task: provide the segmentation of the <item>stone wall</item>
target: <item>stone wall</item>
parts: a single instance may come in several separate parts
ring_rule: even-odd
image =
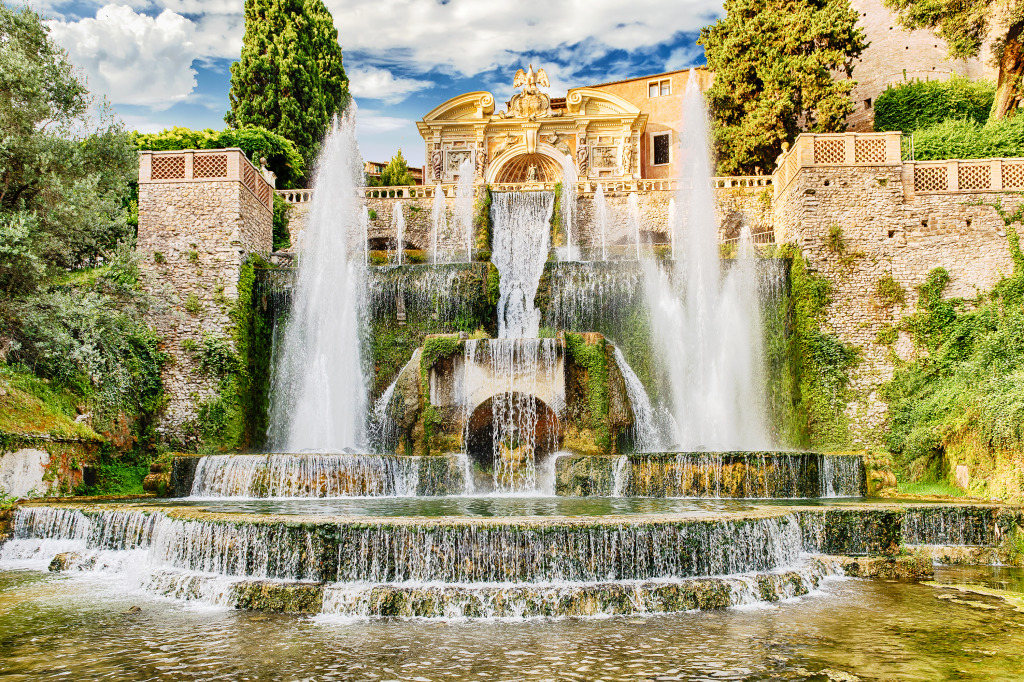
[[[216,396],[219,380],[199,372],[196,350],[202,346],[205,337],[229,338],[232,327],[230,312],[238,293],[238,282],[242,264],[251,253],[268,255],[272,249],[272,211],[240,180],[219,179],[213,180],[189,179],[148,182],[140,177],[138,242],[144,286],[158,301],[149,317],[149,322],[163,340],[163,350],[171,356],[163,375],[167,403],[157,429],[170,441],[188,440],[188,423],[195,418],[199,404]]]
[[[875,443],[887,409],[876,393],[879,386],[893,376],[894,356],[910,360],[915,349],[908,335],[903,331],[892,346],[877,342],[880,330],[896,325],[916,308],[917,288],[934,268],[944,267],[952,278],[945,295],[970,298],[991,287],[1004,275],[1013,271],[1003,222],[990,206],[972,205],[1000,200],[1012,210],[1024,197],[990,192],[953,192],[914,195],[904,184],[901,165],[802,167],[788,185],[778,188],[773,214],[777,242],[791,242],[799,246],[810,267],[831,282],[833,298],[826,311],[825,330],[860,349],[861,361],[853,371],[851,385],[856,398],[847,408],[856,445]],[[890,275],[906,292],[906,305],[885,305],[876,292],[879,280]],[[837,251],[835,236],[841,236],[844,247]]]

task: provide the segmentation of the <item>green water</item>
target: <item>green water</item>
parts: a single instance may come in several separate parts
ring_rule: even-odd
[[[680,514],[698,517],[735,512],[746,512],[770,506],[822,506],[861,505],[873,503],[890,504],[895,500],[844,499],[758,500],[594,497],[588,498],[509,496],[451,496],[447,497],[395,497],[279,499],[209,498],[205,499],[181,498],[155,501],[147,500],[127,504],[150,506],[196,508],[221,513],[258,513],[263,514],[397,517],[443,517],[598,516],[636,514]],[[125,501],[115,501],[120,506],[125,506]]]
[[[513,622],[349,622],[193,607],[122,592],[116,584],[83,577],[69,578],[22,571],[0,574],[0,676],[13,680],[63,679],[174,680],[589,680],[806,680],[823,681],[884,680],[1020,680],[1024,674],[1024,614],[997,598],[959,593],[922,584],[853,580],[829,582],[820,593],[772,607],[639,618]],[[1024,575],[1019,569],[938,570],[937,581],[1023,585]],[[125,613],[134,605],[142,611]]]

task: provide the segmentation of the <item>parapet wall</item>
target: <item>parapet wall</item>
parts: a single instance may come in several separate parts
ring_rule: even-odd
[[[1024,159],[903,163],[899,157],[899,135],[802,135],[782,160],[776,178],[772,218],[777,242],[797,244],[811,269],[828,279],[833,290],[823,326],[860,350],[861,359],[852,376],[851,387],[856,398],[846,408],[853,427],[854,445],[875,443],[887,409],[876,393],[879,386],[892,377],[895,359],[910,360],[916,351],[907,332],[899,331],[896,343],[889,344],[880,331],[895,327],[916,308],[917,290],[934,268],[944,267],[952,277],[945,296],[971,298],[1013,272],[1004,223],[990,204],[1000,200],[1011,212],[1024,198],[1018,193],[1005,193],[1024,182]],[[890,304],[877,294],[879,281],[890,276],[906,291],[906,304]],[[856,148],[866,149],[888,150],[885,156],[857,159]]]
[[[230,313],[237,296],[241,266],[250,254],[269,256],[272,249],[272,187],[238,149],[140,153],[138,252],[142,255],[141,267],[145,289],[158,301],[148,320],[163,340],[163,350],[171,356],[162,376],[168,402],[158,427],[170,441],[188,440],[189,426],[201,404],[216,397],[219,378],[199,372],[198,351],[206,338],[230,340],[232,325]]]

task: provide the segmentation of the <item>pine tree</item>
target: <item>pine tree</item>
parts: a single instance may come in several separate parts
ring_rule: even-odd
[[[245,0],[246,27],[240,61],[231,65],[230,109],[224,119],[231,127],[262,127],[291,140],[309,165],[313,162],[333,116],[348,104],[348,83],[342,63],[342,54],[330,13],[320,0]]]
[[[845,0],[725,0],[726,17],[701,31],[699,43],[704,46],[708,67],[715,72],[714,82],[707,95],[715,126],[715,139],[719,155],[718,172],[724,174],[745,174],[771,172],[785,142],[792,142],[801,129],[817,132],[844,131],[846,118],[853,109],[849,96],[855,81],[835,77],[836,72],[852,73],[852,62],[866,46],[864,34],[857,26],[858,15]]]

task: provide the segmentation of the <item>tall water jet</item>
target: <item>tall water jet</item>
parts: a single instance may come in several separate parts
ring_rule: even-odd
[[[608,217],[608,210],[603,188],[603,185],[598,184],[594,200],[594,212],[598,230],[600,234],[601,252],[601,261],[607,261],[606,240]]]
[[[665,360],[677,448],[689,450],[767,449],[771,444],[765,424],[761,347],[761,327],[756,270],[752,247],[743,247],[739,257],[723,279],[719,256],[707,115],[696,77],[691,71],[684,99],[681,148],[682,178],[678,198],[682,218],[670,228],[677,231],[673,241],[681,247],[672,271],[661,271],[652,260],[645,263],[646,288],[653,336]]]
[[[349,235],[359,225],[362,203],[355,190],[363,181],[363,168],[355,131],[355,109],[354,104],[325,139],[317,166],[314,196],[299,258],[292,308],[282,345],[276,349],[268,437],[274,451],[339,451],[347,447],[361,447],[364,443],[366,400],[366,385],[360,362],[359,305],[365,267],[349,259]]]
[[[400,201],[396,201],[393,208],[392,219],[392,230],[396,236],[397,252],[397,265],[403,264],[405,246],[404,245],[404,239],[405,223],[403,205]]]
[[[573,239],[574,217],[577,198],[577,177],[575,164],[571,156],[565,155],[561,160],[562,174],[561,211],[561,220],[565,234],[565,254],[561,260],[577,260],[573,250]]]
[[[473,252],[473,215],[474,193],[474,168],[471,158],[466,158],[459,167],[459,176],[456,191],[455,214],[459,232],[466,250],[466,262],[472,262]]]
[[[675,198],[671,197],[669,200],[668,209],[668,221],[667,230],[669,235],[671,248],[671,259],[675,261],[676,255],[676,246],[675,242],[677,217]]]
[[[438,262],[439,240],[439,236],[442,226],[445,221],[446,205],[444,194],[441,183],[439,181],[435,186],[434,201],[432,207],[432,222],[431,251],[432,263],[436,265]]]
[[[363,263],[368,266],[370,262],[369,247],[369,211],[368,207],[364,206],[360,214],[360,222],[363,241]]]
[[[640,233],[641,231],[639,206],[636,192],[630,192],[627,198],[631,225],[634,234],[635,249],[637,261],[641,260],[641,252]]]

